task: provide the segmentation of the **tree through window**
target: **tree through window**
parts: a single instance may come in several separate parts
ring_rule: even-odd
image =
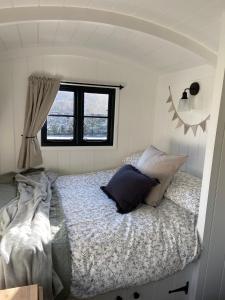
[[[43,146],[79,146],[94,145],[98,146],[105,145],[113,145],[114,116],[115,106],[115,89],[113,88],[91,87],[61,84],[61,85],[43,128],[41,133]]]

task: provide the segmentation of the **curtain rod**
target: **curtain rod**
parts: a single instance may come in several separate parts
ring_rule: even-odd
[[[93,86],[108,87],[110,87],[119,88],[120,90],[124,88],[124,86],[122,85],[112,85],[108,84],[110,85],[106,84],[95,84],[80,82],[75,82],[65,81],[61,81],[62,84],[73,84],[78,85]]]

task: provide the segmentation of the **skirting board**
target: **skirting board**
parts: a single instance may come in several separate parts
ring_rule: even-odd
[[[192,283],[191,278],[196,266],[196,262],[194,262],[185,267],[182,271],[176,273],[162,280],[157,281],[153,282],[140,286],[132,287],[123,289],[119,289],[105,294],[96,296],[87,300],[116,300],[118,295],[124,300],[130,300],[135,299],[134,294],[136,291],[139,295],[138,299],[143,300],[191,300],[190,295],[190,291],[192,288]],[[169,290],[173,290],[181,287],[185,285],[188,280],[189,282],[189,293],[186,295],[183,291],[169,294]],[[72,297],[67,300],[79,300]]]

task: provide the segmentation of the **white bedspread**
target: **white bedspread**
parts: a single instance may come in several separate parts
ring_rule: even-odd
[[[72,255],[72,284],[71,291],[73,295],[79,298],[86,298],[118,288],[144,284],[148,282],[157,280],[179,271],[196,258],[199,252],[199,243],[195,225],[195,216],[178,206],[170,200],[164,200],[159,207],[155,208],[145,205],[129,214],[117,214],[115,203],[111,200],[100,190],[100,185],[106,185],[115,171],[111,170],[75,176],[62,176],[57,179],[56,186],[60,196],[66,216]]]

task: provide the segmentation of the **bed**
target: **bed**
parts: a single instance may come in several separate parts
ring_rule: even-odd
[[[122,215],[116,212],[115,203],[106,196],[100,189],[100,185],[105,185],[117,170],[107,170],[88,174],[68,176],[61,176],[56,180],[52,196],[49,216],[50,220],[52,236],[52,251],[53,267],[62,282],[64,289],[56,298],[58,300],[65,299],[71,290],[70,299],[83,299],[87,298],[100,299],[115,299],[116,295],[127,295],[128,291],[132,291],[133,287],[142,286],[144,290],[149,282],[157,282],[164,278],[172,278],[171,275],[183,269],[198,257],[200,250],[200,245],[196,228],[196,215],[168,199],[164,199],[159,207],[155,208],[145,205],[130,213]],[[0,189],[6,191],[1,199],[1,205],[5,204],[8,198],[12,198],[16,192],[15,184],[1,184]],[[119,292],[109,292],[115,290]]]
[[[164,199],[158,208],[154,208],[144,204],[138,209],[128,214],[117,214],[114,202],[107,197],[100,189],[100,185],[105,185],[114,174],[116,170],[108,170],[88,174],[72,176],[60,176],[56,182],[56,189],[63,207],[65,214],[72,256],[72,275],[71,294],[77,298],[87,298],[106,293],[115,289],[141,285],[164,278],[181,270],[188,264],[198,257],[200,247],[196,227],[196,216],[168,199]]]

